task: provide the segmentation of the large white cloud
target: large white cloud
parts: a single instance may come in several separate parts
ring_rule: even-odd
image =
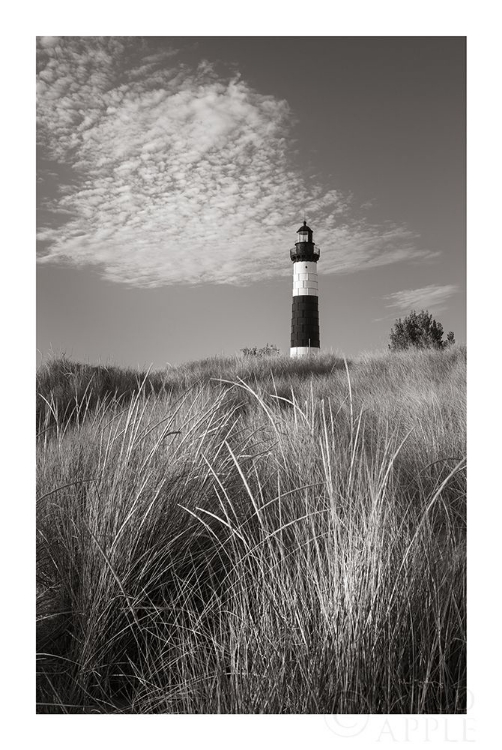
[[[287,251],[294,241],[293,233],[304,212],[314,229],[323,227],[314,237],[322,247],[323,273],[346,272],[428,254],[417,249],[413,234],[396,225],[375,226],[351,217],[350,200],[338,190],[304,177],[294,163],[290,150],[290,130],[294,115],[286,102],[257,92],[237,76],[221,77],[207,61],[192,69],[179,62],[174,49],[154,54],[142,39],[50,37],[38,40],[38,134],[43,153],[60,165],[71,167],[74,179],[60,184],[57,198],[47,199],[43,207],[59,217],[59,221],[40,227],[39,236],[46,248],[40,262],[70,262],[76,264],[99,264],[106,279],[147,287],[173,283],[247,283],[268,274],[288,274]]]

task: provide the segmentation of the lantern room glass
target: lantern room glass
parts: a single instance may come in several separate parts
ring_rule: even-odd
[[[308,242],[308,232],[306,231],[300,231],[298,234],[298,242]]]

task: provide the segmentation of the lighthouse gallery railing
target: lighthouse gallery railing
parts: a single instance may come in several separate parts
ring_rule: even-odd
[[[313,249],[309,247],[309,249],[303,249],[296,246],[290,249],[290,257],[292,261],[313,259],[318,260],[320,256],[321,250],[319,246],[315,245]]]

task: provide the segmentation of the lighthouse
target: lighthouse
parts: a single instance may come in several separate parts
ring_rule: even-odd
[[[304,219],[303,225],[297,230],[298,240],[290,251],[290,256],[293,263],[293,287],[291,341],[290,357],[303,357],[320,351],[320,339],[318,297],[318,281],[317,264],[320,254],[320,249],[313,241],[313,232]]]

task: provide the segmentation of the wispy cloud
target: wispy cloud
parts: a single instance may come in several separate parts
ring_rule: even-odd
[[[354,217],[350,198],[334,187],[306,179],[295,165],[291,147],[291,130],[294,115],[286,101],[260,93],[234,73],[223,78],[208,61],[191,68],[179,61],[174,49],[152,54],[147,42],[139,38],[48,38],[38,41],[38,135],[43,154],[72,175],[44,198],[45,213],[70,218],[40,226],[39,237],[46,249],[39,262],[70,262],[78,265],[99,264],[106,279],[138,286],[155,286],[174,283],[247,283],[263,276],[288,274],[287,251],[294,241],[293,232],[305,212],[322,248],[323,273],[343,273],[433,255],[417,247],[417,236],[396,224],[375,225]]]
[[[459,290],[456,285],[444,285],[442,286],[433,284],[428,286],[416,289],[399,291],[388,295],[383,298],[390,303],[386,307],[395,308],[404,311],[423,309],[435,310],[437,312],[445,309],[446,300]]]

